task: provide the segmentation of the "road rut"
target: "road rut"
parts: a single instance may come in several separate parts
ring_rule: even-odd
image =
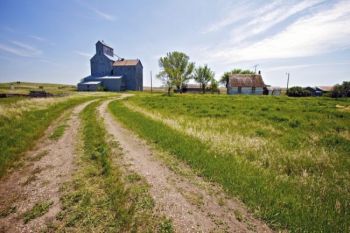
[[[74,157],[77,134],[80,123],[79,114],[89,102],[76,106],[72,111],[66,123],[67,127],[63,135],[57,141],[47,138],[60,123],[58,122],[48,128],[43,139],[39,140],[34,149],[25,154],[26,161],[23,167],[11,173],[0,182],[0,209],[3,210],[7,208],[14,210],[7,216],[0,219],[0,232],[38,232],[44,227],[52,221],[60,210],[59,192],[59,188],[63,182],[67,181],[74,169]],[[31,209],[34,204],[45,200],[52,203],[47,213],[42,216],[35,219],[26,224],[23,221],[23,213]]]
[[[210,194],[207,190],[198,185],[187,177],[182,176],[174,172],[161,161],[155,154],[157,152],[136,136],[129,130],[123,127],[111,114],[107,109],[107,107],[111,100],[104,102],[99,108],[99,112],[105,123],[107,131],[118,141],[123,151],[123,159],[126,164],[130,164],[130,168],[140,175],[143,176],[150,185],[150,193],[156,204],[155,210],[160,214],[166,216],[172,220],[176,232],[273,232],[267,225],[253,217],[239,201],[231,199],[229,200],[225,199],[225,203],[220,203],[220,199],[223,195]],[[205,182],[201,177],[194,177],[200,182]]]

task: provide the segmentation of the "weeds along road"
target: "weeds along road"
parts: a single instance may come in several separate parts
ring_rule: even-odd
[[[60,210],[60,202],[59,189],[61,184],[69,178],[74,169],[74,156],[76,140],[80,122],[79,117],[79,113],[91,102],[87,102],[76,107],[70,112],[64,114],[53,124],[48,128],[44,136],[36,145],[34,149],[26,153],[24,165],[20,168],[12,173],[0,182],[0,208],[2,211],[2,215],[0,219],[0,232],[28,232],[39,231],[48,222],[55,218]],[[35,217],[30,215],[28,211],[32,209],[34,205],[38,211],[46,208],[47,213],[30,221],[28,221]],[[61,137],[55,136],[57,127],[65,127],[66,129]]]
[[[271,230],[263,223],[253,218],[242,204],[238,201],[226,198],[220,188],[214,187],[195,175],[191,173],[190,169],[180,162],[176,161],[176,168],[170,169],[165,162],[157,155],[157,151],[149,146],[115,120],[106,108],[111,101],[109,100],[104,102],[99,108],[99,112],[105,123],[107,131],[119,142],[123,152],[123,158],[125,166],[128,166],[138,174],[146,179],[147,183],[150,184],[150,193],[154,200],[156,212],[164,215],[171,219],[176,232],[271,232]],[[173,171],[178,170],[186,171],[187,176]]]

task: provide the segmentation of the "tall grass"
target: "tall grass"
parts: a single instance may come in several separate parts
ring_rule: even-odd
[[[350,216],[349,161],[347,155],[347,139],[336,134],[331,137],[325,137],[333,132],[334,127],[346,132],[349,128],[347,114],[338,112],[334,105],[341,103],[325,99],[311,99],[297,100],[285,98],[230,97],[186,96],[165,97],[161,96],[144,96],[131,98],[127,102],[138,106],[154,113],[160,113],[163,118],[171,119],[181,124],[180,118],[184,118],[188,126],[192,122],[211,122],[208,132],[217,133],[229,131],[234,134],[238,132],[247,137],[261,137],[269,143],[279,147],[281,153],[289,154],[305,148],[319,150],[318,146],[332,152],[326,156],[335,156],[332,170],[329,166],[317,167],[317,156],[310,160],[303,160],[303,156],[298,157],[294,160],[287,158],[279,160],[284,155],[279,155],[278,159],[273,157],[277,154],[272,147],[265,147],[265,150],[270,149],[273,153],[265,152],[269,157],[265,161],[272,161],[276,165],[263,164],[259,162],[259,153],[263,150],[250,151],[245,148],[231,152],[223,150],[217,150],[207,141],[188,133],[184,128],[175,128],[163,121],[152,118],[125,106],[122,102],[115,101],[110,104],[109,109],[122,123],[162,149],[166,150],[183,160],[193,167],[199,170],[202,175],[211,180],[220,183],[229,194],[239,197],[254,213],[265,220],[272,226],[279,229],[287,229],[293,232],[348,232],[350,228]],[[317,144],[308,145],[305,141],[310,134],[315,135]],[[312,173],[313,166],[315,170],[312,175],[308,176],[296,171],[300,168]],[[341,104],[345,105],[349,103],[346,99]],[[318,125],[324,123],[328,125]]]
[[[98,118],[96,108],[102,102],[98,101],[90,104],[85,108],[81,114],[82,124],[82,153],[79,153],[78,166],[78,170],[72,181],[67,183],[64,188],[62,200],[63,206],[63,210],[58,217],[61,222],[60,226],[56,226],[54,231],[60,231],[65,232],[69,229],[77,232],[159,232],[161,226],[157,217],[153,215],[153,205],[145,205],[145,201],[152,203],[152,199],[147,195],[147,188],[132,181],[130,177],[123,173],[121,168],[118,163],[113,152],[112,143],[108,141],[108,136],[104,127],[102,119]],[[131,177],[138,177],[134,173]],[[127,179],[129,183],[124,182]]]
[[[61,115],[64,111],[88,100],[90,100],[95,97],[80,97],[78,98],[70,98],[60,102],[51,104],[46,107],[22,112],[21,115],[16,117],[12,116],[0,116],[0,123],[0,177],[4,175],[8,167],[12,165],[14,161],[18,159],[20,155],[31,147],[37,139],[41,137],[50,124]]]

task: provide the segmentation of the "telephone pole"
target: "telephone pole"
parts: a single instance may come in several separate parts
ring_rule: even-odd
[[[152,71],[150,71],[151,85],[151,93],[153,93],[152,86]]]
[[[257,66],[258,68],[259,64],[256,64],[252,67],[254,67],[254,72],[256,75]]]
[[[289,72],[286,73],[287,77],[287,92],[289,87],[289,83],[290,73]]]

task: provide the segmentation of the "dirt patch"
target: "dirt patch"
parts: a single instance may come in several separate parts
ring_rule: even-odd
[[[271,230],[262,222],[252,217],[243,204],[236,200],[226,198],[223,193],[211,192],[201,184],[206,183],[202,178],[181,175],[168,167],[157,155],[158,152],[137,137],[131,132],[120,125],[107,111],[107,106],[110,101],[106,101],[100,106],[99,111],[105,122],[108,132],[115,137],[124,151],[123,156],[125,163],[130,163],[130,168],[143,177],[150,185],[150,193],[155,202],[156,207],[156,211],[168,217],[172,220],[174,227],[177,232],[271,232]],[[178,166],[186,167],[187,166],[179,164]],[[204,186],[211,186],[209,183]]]
[[[39,140],[36,146],[23,157],[27,159],[22,167],[12,172],[6,177],[0,181],[0,211],[5,213],[0,219],[0,232],[39,232],[44,226],[52,221],[60,210],[59,193],[59,188],[61,184],[67,180],[74,169],[73,165],[76,139],[79,126],[79,113],[89,102],[74,108],[67,122],[67,127],[62,137],[55,141],[48,139],[49,136],[59,124],[60,119],[54,124],[48,128],[43,139]],[[32,209],[34,205],[48,199],[52,203],[45,214],[32,220],[25,224],[23,218],[24,213]]]

